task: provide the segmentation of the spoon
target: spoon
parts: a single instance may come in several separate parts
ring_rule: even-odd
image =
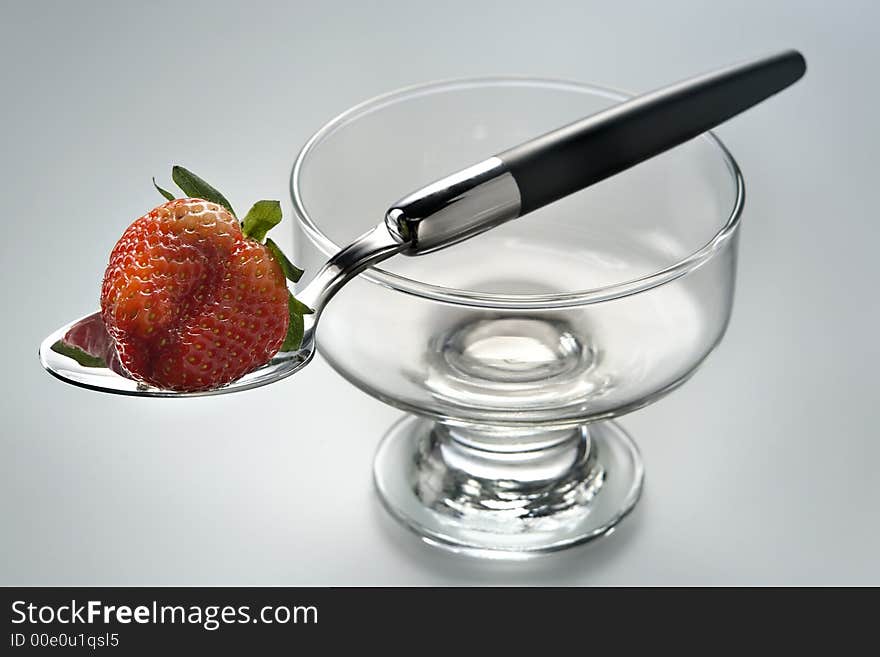
[[[784,52],[704,74],[637,97],[533,139],[427,185],[391,205],[383,221],[332,257],[296,297],[315,312],[306,316],[302,344],[297,351],[279,352],[271,361],[228,385],[207,391],[183,392],[153,388],[126,376],[98,312],[59,328],[41,343],[39,354],[42,365],[53,375],[70,384],[104,392],[155,397],[182,397],[221,394],[253,388],[283,379],[304,367],[315,354],[315,332],[323,307],[344,284],[365,269],[396,254],[415,256],[445,248],[576,192],[695,137],[791,85],[805,73],[807,63],[798,51]],[[92,366],[81,364],[56,347],[59,342],[75,345],[96,357]]]

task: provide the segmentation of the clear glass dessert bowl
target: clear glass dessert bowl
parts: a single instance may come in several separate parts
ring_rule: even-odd
[[[522,556],[555,550],[604,535],[636,505],[643,485],[643,466],[635,442],[611,419],[655,401],[685,382],[722,338],[730,316],[734,288],[738,229],[744,198],[743,181],[734,159],[710,132],[587,189],[453,247],[421,257],[394,257],[348,283],[327,307],[317,342],[320,353],[348,381],[380,400],[408,412],[382,439],[373,465],[377,491],[387,511],[430,543],[479,554]],[[397,91],[360,104],[324,125],[308,142],[295,161],[291,183],[296,216],[296,259],[309,273],[383,217],[389,203],[424,184],[520,142],[626,99],[626,95],[583,84],[537,79],[497,78],[441,82]]]

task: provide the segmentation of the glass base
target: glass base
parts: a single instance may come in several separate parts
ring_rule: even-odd
[[[574,546],[606,534],[633,509],[642,491],[643,465],[636,445],[617,423],[605,421],[563,430],[512,430],[508,428],[464,428],[448,426],[423,417],[408,415],[393,425],[380,444],[374,463],[374,480],[385,509],[428,543],[460,552],[497,558],[522,558]]]

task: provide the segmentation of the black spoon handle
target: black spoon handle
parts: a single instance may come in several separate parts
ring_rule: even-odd
[[[404,198],[388,211],[385,225],[410,247],[403,252],[413,255],[428,252],[453,244],[515,217],[523,215],[602,180],[695,137],[791,85],[805,74],[806,62],[800,53],[792,50],[702,75],[637,97],[519,145],[432,184]]]
[[[638,97],[514,147],[498,155],[515,179],[521,194],[521,215],[529,212],[582,189],[695,137],[789,86],[805,74],[805,59],[798,52],[788,51],[767,58],[705,74]]]

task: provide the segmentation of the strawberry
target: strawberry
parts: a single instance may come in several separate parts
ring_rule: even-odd
[[[284,277],[297,281],[302,272],[293,266],[270,239],[263,243],[266,232],[282,219],[278,201],[258,201],[239,225],[229,203],[218,191],[184,168],[174,166],[172,178],[189,197],[178,199],[156,186],[168,200],[131,224],[112,250],[101,289],[101,316],[123,367],[134,378],[156,387],[184,391],[204,390],[228,384],[269,361],[281,348],[296,349],[301,338],[303,306],[290,295]]]

